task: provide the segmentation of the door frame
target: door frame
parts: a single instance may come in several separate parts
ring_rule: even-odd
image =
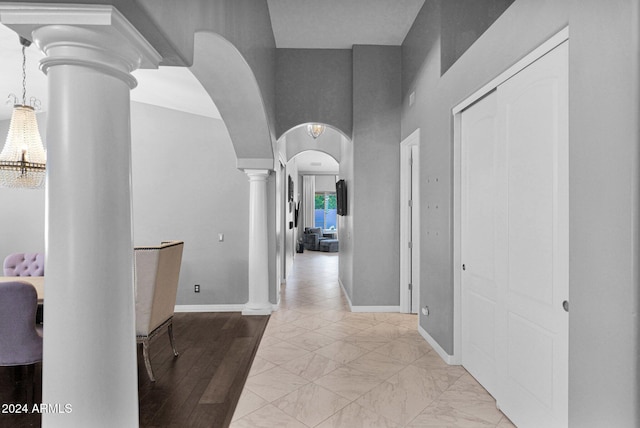
[[[419,159],[413,163],[413,167],[410,163],[412,147],[420,147],[420,129],[418,128],[401,142],[400,149],[400,266],[400,313],[412,313],[412,292],[408,287],[411,277],[408,273],[412,266],[411,261],[420,260],[420,226],[419,209],[420,205],[419,196],[419,179],[413,184],[418,186],[414,195],[413,206],[417,217],[411,221],[411,207],[405,202],[411,198],[412,168],[417,168],[419,176]],[[419,302],[420,291],[419,262],[417,268],[414,262],[412,284],[412,288],[416,291],[413,295]],[[412,242],[412,251],[409,251],[409,242]]]
[[[569,39],[569,27],[565,27],[549,39],[488,83],[482,87],[452,109],[454,129],[453,135],[453,261],[454,303],[454,352],[450,360],[451,364],[462,364],[462,358],[461,352],[462,346],[462,302],[461,269],[462,260],[461,253],[461,236],[462,218],[461,205],[462,201],[461,174],[462,157],[461,148],[462,137],[461,133],[462,129],[461,117],[464,110],[494,90],[500,85],[518,73],[561,44]]]

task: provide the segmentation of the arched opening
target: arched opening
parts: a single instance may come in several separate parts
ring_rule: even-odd
[[[328,253],[335,253],[340,258],[340,232],[344,223],[343,218],[337,214],[336,182],[343,177],[344,173],[341,161],[351,147],[350,141],[341,130],[325,124],[325,131],[318,138],[313,138],[307,131],[307,123],[294,126],[282,135],[277,144],[278,161],[276,171],[276,209],[277,263],[278,277],[281,283],[285,281],[292,268],[296,254],[306,251]]]

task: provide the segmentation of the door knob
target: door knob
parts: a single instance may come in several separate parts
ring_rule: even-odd
[[[564,300],[562,304],[563,308],[566,312],[569,312],[569,302],[566,300]]]

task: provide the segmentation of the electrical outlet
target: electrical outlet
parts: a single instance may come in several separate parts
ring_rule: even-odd
[[[219,242],[223,242],[224,240],[224,233],[218,233],[218,240]]]
[[[200,285],[196,284],[195,286],[194,284],[194,293],[199,293],[200,291]]]

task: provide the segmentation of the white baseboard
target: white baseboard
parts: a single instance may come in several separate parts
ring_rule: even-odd
[[[349,296],[345,288],[343,282],[342,284],[341,278],[338,278],[339,284],[346,299],[348,303],[350,309],[351,311],[352,305],[352,304]]]
[[[245,306],[244,304],[227,304],[225,305],[176,305],[174,311],[175,312],[242,312]]]
[[[197,312],[242,312],[245,308],[245,304],[225,304],[221,305],[176,305],[174,309],[175,313],[181,312],[185,313],[190,312],[196,313]],[[277,311],[279,308],[279,303],[277,304],[272,304],[272,311]]]
[[[432,347],[444,361],[446,363],[449,365],[459,365],[460,363],[458,362],[456,357],[451,355],[447,354],[444,350],[437,342],[423,327],[419,325],[418,330],[421,335]]]
[[[351,312],[400,312],[400,306],[355,306],[353,305],[349,296],[340,278],[339,283],[346,298]]]

